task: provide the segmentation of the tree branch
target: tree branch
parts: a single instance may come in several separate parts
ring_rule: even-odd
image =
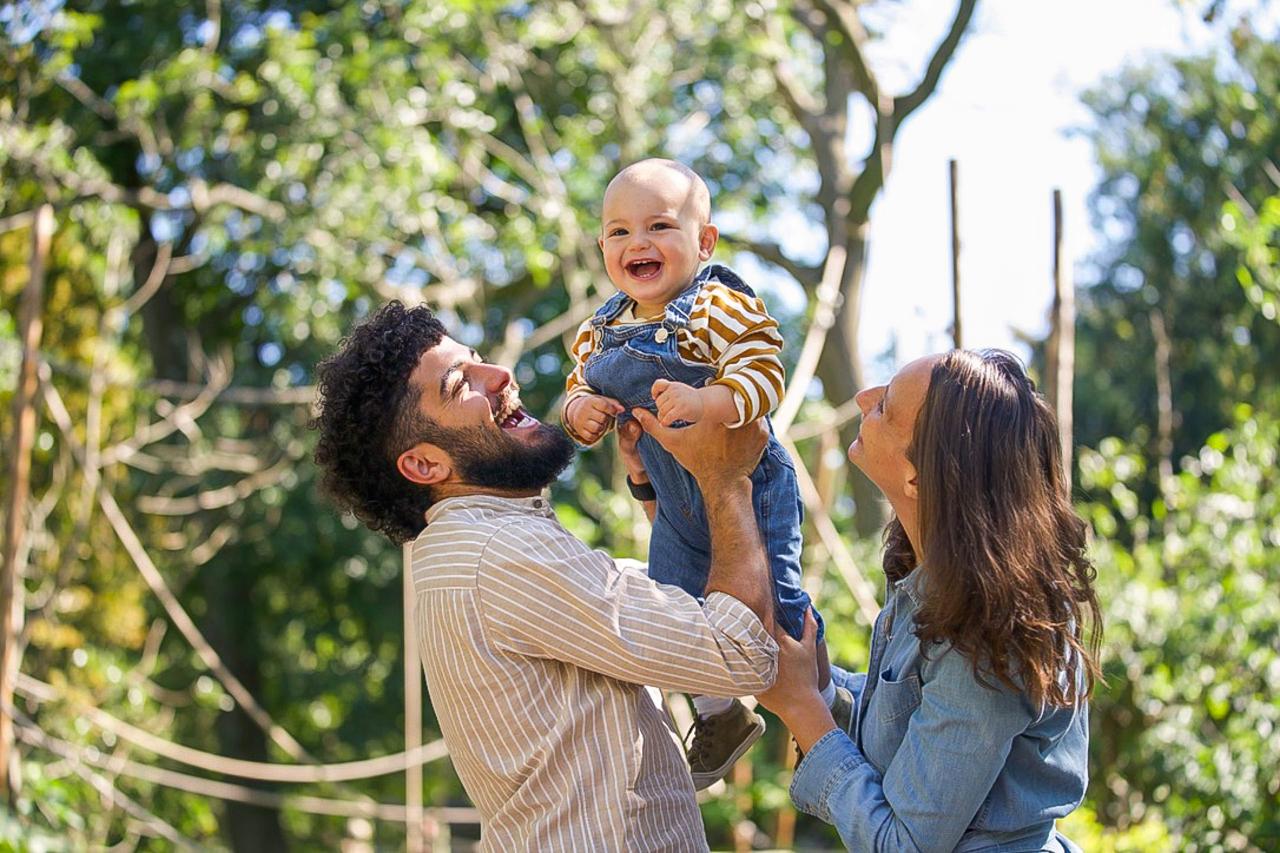
[[[882,111],[880,88],[878,80],[866,56],[865,49],[868,38],[866,30],[858,16],[856,7],[846,0],[817,0],[818,4],[827,14],[828,18],[834,22],[836,31],[840,33],[848,44],[849,48],[845,55],[851,64],[856,76],[856,86],[877,113]]]
[[[783,269],[807,290],[811,290],[817,286],[821,277],[822,267],[808,265],[794,260],[785,255],[777,243],[732,235],[721,235],[722,241],[739,250],[749,252],[764,261]]]
[[[824,109],[797,81],[787,65],[781,59],[787,52],[787,45],[779,24],[771,15],[766,22],[766,31],[771,47],[770,69],[774,78],[776,87],[793,116],[809,136],[815,151],[825,148],[830,134],[820,121]]]
[[[954,54],[967,28],[977,4],[977,0],[960,0],[956,15],[947,34],[937,48],[927,67],[926,72],[920,83],[911,93],[894,98],[893,113],[898,126],[933,93],[944,69]]]

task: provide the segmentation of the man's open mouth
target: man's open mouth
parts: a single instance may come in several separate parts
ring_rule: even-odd
[[[660,274],[663,265],[662,262],[654,260],[638,260],[627,263],[625,268],[632,277],[641,280],[647,280],[655,278]]]
[[[502,430],[513,430],[531,426],[538,423],[536,419],[530,416],[522,406],[517,405],[505,413],[496,414],[494,418],[495,422]]]

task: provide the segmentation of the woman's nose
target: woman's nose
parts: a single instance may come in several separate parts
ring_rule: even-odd
[[[876,388],[866,388],[856,394],[855,399],[857,405],[864,415],[874,406],[875,400]]]

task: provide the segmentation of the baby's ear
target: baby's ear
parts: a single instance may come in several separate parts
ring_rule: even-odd
[[[702,228],[699,238],[699,254],[700,260],[704,261],[709,260],[713,253],[718,241],[718,228],[713,224],[707,223]]]

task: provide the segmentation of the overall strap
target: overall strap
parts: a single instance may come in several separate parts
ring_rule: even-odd
[[[702,269],[695,278],[695,284],[700,285],[709,281],[717,281],[734,290],[743,293],[752,298],[756,298],[756,292],[749,286],[734,272],[727,266],[720,264],[710,264]]]
[[[618,317],[627,307],[631,300],[625,293],[619,291],[611,297],[598,309],[590,321],[593,328],[598,329],[608,324]]]

